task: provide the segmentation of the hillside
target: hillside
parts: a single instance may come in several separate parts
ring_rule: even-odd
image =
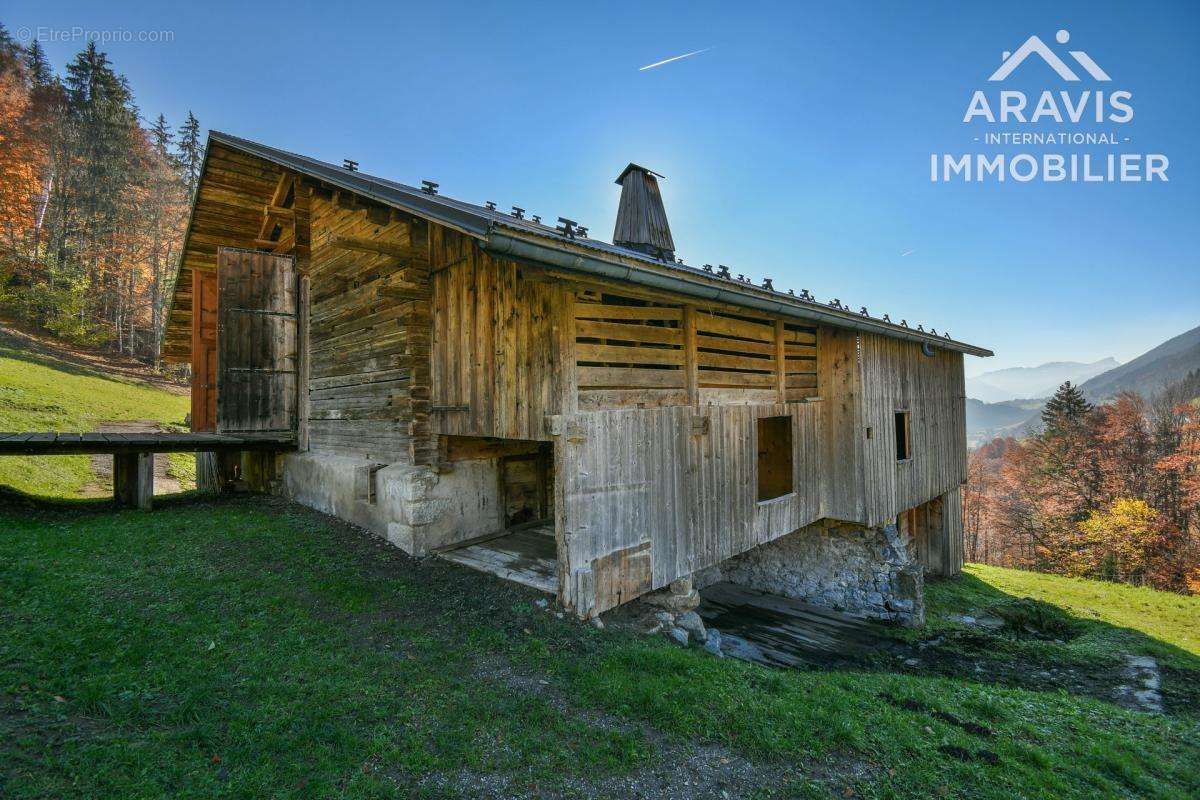
[[[778,669],[721,657],[608,625],[603,631],[559,616],[530,590],[436,559],[416,559],[334,519],[269,496],[185,496],[159,503],[151,514],[92,506],[10,510],[0,503],[0,655],[0,794],[11,798],[156,797],[462,797],[559,799],[593,797],[729,799],[810,798],[1175,798],[1195,796],[1199,783],[1200,599],[1142,589],[972,565],[961,578],[928,584],[929,628],[898,631],[862,665]],[[1160,663],[1163,714],[1132,710],[1119,701],[1128,653]],[[966,621],[1004,613],[1015,623],[997,631]]]
[[[1183,378],[1192,370],[1200,369],[1200,327],[1196,327],[1159,345],[1127,363],[1107,371],[1083,383],[1080,387],[1085,397],[1094,403],[1104,401],[1123,391],[1133,391],[1149,399],[1167,385]]]
[[[967,398],[965,407],[966,413],[966,423],[969,447],[975,447],[995,438],[1011,436],[1020,438],[1028,434],[1031,426],[1037,422],[1045,399],[1017,400],[988,403],[972,398]]]
[[[1005,401],[1049,397],[1065,380],[1078,384],[1118,366],[1119,362],[1111,357],[1090,363],[1070,362],[1050,362],[1034,367],[1015,367],[987,372],[966,380],[967,396],[988,403],[996,403]]]
[[[166,381],[138,362],[71,347],[53,339],[26,333],[0,322],[0,431],[94,431],[106,423],[137,421],[152,425],[182,425],[189,406],[186,388]],[[103,481],[88,456],[0,457],[0,486],[37,496],[78,497],[88,485]],[[169,461],[180,478],[185,478],[192,458],[187,454],[175,454]]]

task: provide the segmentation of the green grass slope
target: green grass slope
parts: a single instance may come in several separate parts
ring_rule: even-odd
[[[1141,587],[969,563],[961,580],[931,583],[927,604],[931,623],[937,627],[949,614],[985,610],[999,598],[1028,598],[1050,604],[1064,611],[1081,630],[1068,644],[1069,651],[1082,655],[1101,656],[1116,649],[1153,656],[1182,667],[1200,669],[1200,596],[1188,596]]]
[[[121,420],[151,420],[163,423],[182,424],[189,405],[188,397],[133,379],[115,376],[65,357],[61,358],[30,340],[6,335],[0,329],[0,431],[58,431],[79,432],[95,430],[100,423]],[[0,457],[0,484],[31,495],[62,497],[74,497],[93,477],[87,456],[56,456],[52,457]]]
[[[275,498],[188,496],[159,503],[153,512],[107,510],[102,503],[42,504],[32,512],[0,508],[0,795],[7,797],[553,797],[1178,798],[1200,794],[1200,716],[1183,695],[1162,716],[1129,711],[1099,697],[1005,685],[986,668],[939,674],[887,665],[857,669],[773,670],[609,628],[602,632],[536,607],[530,591],[434,559],[417,561],[351,527]],[[1080,663],[1103,649],[1175,648],[1180,659],[1195,658],[1195,645],[1183,629],[1198,622],[1194,604],[1175,607],[1173,598],[1009,571],[973,568],[963,579],[931,584],[932,641],[956,635],[947,614],[1028,595],[1041,597],[1085,628],[1086,648],[998,633],[981,643],[982,650],[1019,653],[1030,672],[1047,659]],[[1187,686],[1200,672],[1169,676]]]

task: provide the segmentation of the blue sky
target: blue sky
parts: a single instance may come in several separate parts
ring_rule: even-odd
[[[176,125],[190,108],[204,125],[331,161],[354,157],[365,171],[412,183],[430,177],[451,197],[524,207],[547,218],[570,216],[609,238],[619,192],[612,180],[629,160],[666,174],[663,191],[679,254],[690,264],[724,263],[751,276],[924,324],[996,350],[994,360],[968,359],[968,372],[1056,360],[1127,359],[1200,322],[1200,143],[1200,3],[713,3],[547,4],[359,3],[305,8],[300,4],[29,3],[9,0],[0,18],[11,32],[73,28],[172,31],[170,43],[111,42],[103,47],[131,82],[145,116],[163,113]],[[993,127],[1000,130],[1111,130],[1131,139],[1120,150],[1169,156],[1169,183],[930,183],[930,153],[996,152],[972,141],[986,126],[961,122],[973,90],[984,89],[1001,56],[1035,34],[1060,52],[1082,48],[1113,77],[1110,83],[1065,84],[1042,63],[1026,63],[1006,88],[1130,91],[1136,117],[1125,125]],[[43,42],[58,70],[85,42],[77,40]],[[709,52],[645,72],[637,67],[706,46]],[[1069,47],[1053,43],[1059,29],[1070,30]]]

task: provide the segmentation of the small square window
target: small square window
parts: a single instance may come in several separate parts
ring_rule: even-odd
[[[790,416],[758,418],[756,422],[757,446],[757,499],[761,502],[786,495],[794,491],[793,472],[792,428]]]
[[[895,411],[894,418],[896,457],[897,461],[907,461],[912,457],[911,446],[910,412],[904,411]]]

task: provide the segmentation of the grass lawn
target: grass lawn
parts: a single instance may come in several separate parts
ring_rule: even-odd
[[[1145,590],[972,565],[960,579],[928,585],[929,626],[896,634],[899,644],[921,655],[903,666],[887,651],[853,668],[776,671],[613,629],[597,630],[540,608],[534,593],[438,560],[417,561],[361,531],[279,499],[257,496],[211,498],[192,493],[156,499],[154,512],[113,511],[107,501],[70,499],[92,478],[86,458],[0,459],[0,798],[281,797],[562,797],[1177,798],[1200,795],[1200,600]],[[0,430],[85,430],[118,418],[181,422],[187,398],[0,338]],[[1126,653],[1155,655],[1163,665],[1164,715],[1147,715],[1109,702]],[[1013,630],[983,631],[955,622],[950,615],[1021,607],[1023,597],[1066,632],[1046,637]]]
[[[726,659],[613,630],[597,631],[536,607],[533,593],[437,560],[419,562],[346,525],[274,498],[248,497],[214,500],[185,494],[159,503],[153,512],[112,511],[100,500],[0,507],[0,797],[340,797],[453,796],[774,797],[1182,797],[1200,794],[1200,717],[1185,692],[1161,717],[1130,711],[1087,695],[1016,687],[970,669],[954,674],[874,668],[785,672]],[[1039,596],[1076,620],[1081,632],[1065,645],[995,633],[987,649],[1041,662],[1087,661],[1107,644],[1125,651],[1166,653],[1184,680],[1200,678],[1196,604],[1163,594],[973,566],[961,580],[931,585],[931,636],[951,637],[957,630],[943,615],[1023,594]]]
[[[148,420],[181,426],[189,407],[188,395],[170,392],[138,380],[113,376],[73,359],[57,357],[27,340],[0,332],[0,431],[94,431],[98,424],[117,420]],[[38,496],[73,497],[95,479],[87,456],[0,458],[0,485]],[[172,454],[170,472],[177,478],[194,480],[194,458],[189,454]]]

